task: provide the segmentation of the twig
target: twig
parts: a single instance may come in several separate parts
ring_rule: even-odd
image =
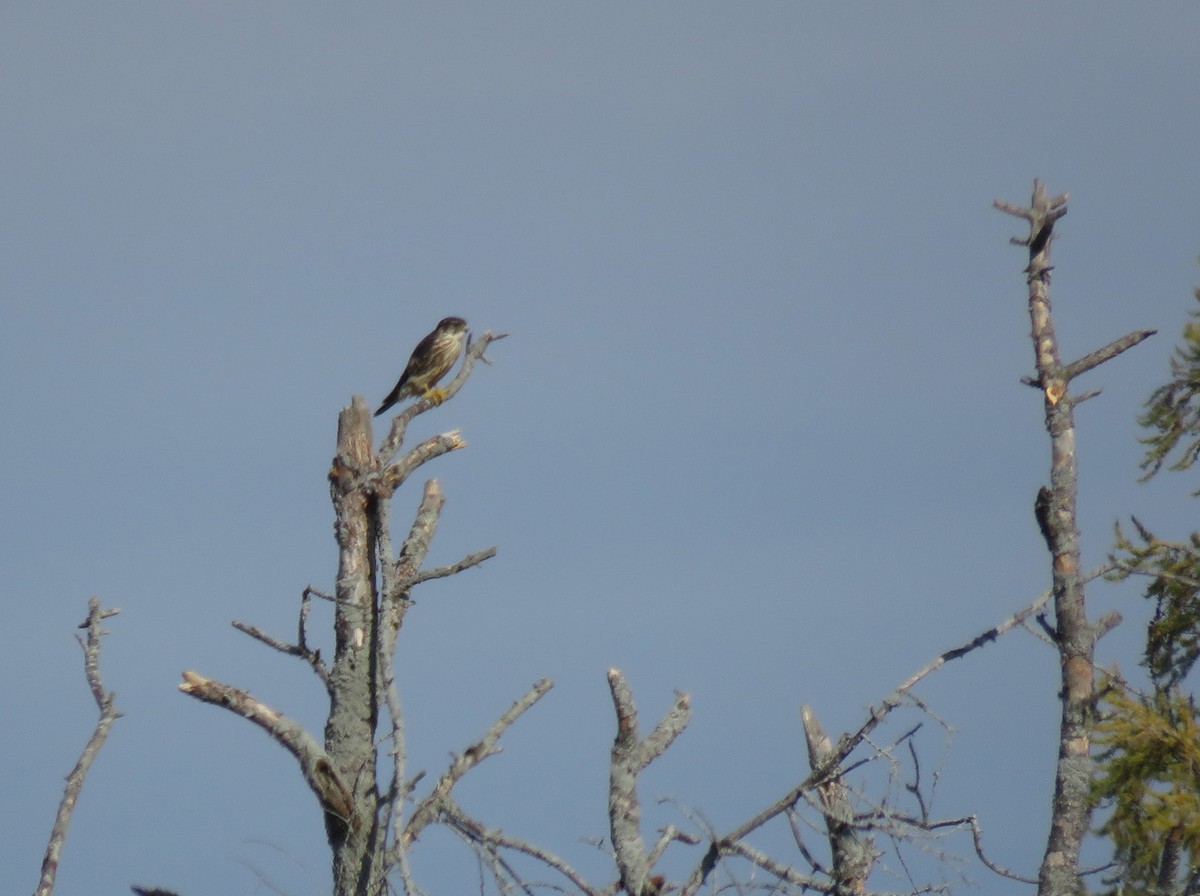
[[[328,691],[330,687],[329,674],[319,650],[310,650],[305,644],[289,644],[263,632],[254,626],[235,619],[230,622],[233,628],[284,654],[300,658],[310,665],[314,672],[321,680]],[[302,632],[308,604],[307,600],[302,601],[300,627]]]
[[[807,861],[814,872],[828,874],[827,870],[811,853],[804,842],[798,823],[800,817],[793,807],[787,810],[786,815],[795,845],[803,858]]]
[[[377,689],[389,717],[392,767],[389,786],[380,803],[380,827],[385,841],[384,854],[387,858],[380,874],[381,878],[402,859],[406,846],[400,842],[396,829],[403,814],[403,804],[411,792],[411,785],[405,785],[407,759],[405,726],[398,687],[395,680],[394,659],[398,634],[410,603],[407,596],[411,588],[414,572],[424,560],[436,531],[444,498],[437,479],[426,481],[421,504],[397,560],[393,561],[389,518],[391,501],[387,495],[377,495],[372,504],[378,558],[381,569],[381,583],[375,646]],[[409,873],[406,865],[401,869],[402,875]]]
[[[581,892],[590,896],[599,896],[600,891],[592,886],[565,860],[549,851],[521,839],[507,835],[498,829],[488,829],[483,824],[467,815],[452,798],[447,798],[443,805],[442,816],[448,825],[460,831],[468,841],[481,844],[490,849],[505,848],[530,856],[563,875]]]
[[[416,574],[413,578],[411,584],[415,585],[427,581],[452,575],[469,568],[475,567],[496,556],[498,548],[492,547],[471,554],[454,564],[423,570]]]
[[[74,808],[91,765],[106,739],[113,722],[122,715],[115,707],[115,692],[106,692],[99,669],[101,638],[106,632],[101,627],[101,621],[119,613],[119,609],[101,610],[99,598],[91,597],[88,602],[88,615],[81,627],[87,630],[86,639],[77,637],[83,650],[85,676],[100,713],[97,723],[75,766],[67,777],[63,796],[60,802],[43,860],[40,877],[35,896],[50,896],[53,892],[58,867]]]
[[[307,597],[314,596],[335,604],[338,598],[309,584],[303,591],[303,597]]]
[[[727,854],[737,855],[745,859],[791,885],[827,893],[834,893],[836,885],[802,874],[790,866],[776,860],[759,850],[740,840],[727,842],[723,851]]]
[[[971,830],[974,848],[976,854],[980,860],[988,869],[1001,876],[1009,879],[1028,884],[1037,884],[1037,879],[1024,876],[998,864],[987,856],[983,846],[982,831],[976,816],[971,815],[962,818],[942,820],[928,824],[927,829],[932,830],[945,827],[967,827]]]

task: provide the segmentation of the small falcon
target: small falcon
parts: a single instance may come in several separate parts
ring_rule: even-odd
[[[373,416],[378,416],[406,397],[432,398],[439,403],[446,397],[443,390],[434,388],[455,364],[463,351],[467,327],[466,321],[458,317],[445,317],[415,348],[400,378]]]

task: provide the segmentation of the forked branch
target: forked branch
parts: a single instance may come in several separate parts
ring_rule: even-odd
[[[641,809],[637,793],[637,777],[652,761],[663,753],[687,726],[691,714],[690,701],[686,694],[678,694],[674,705],[645,739],[639,739],[637,729],[637,712],[630,689],[619,669],[609,669],[608,678],[613,702],[617,717],[617,733],[611,753],[609,799],[610,832],[622,885],[629,896],[653,896],[662,888],[662,879],[649,876],[650,865],[640,827]]]

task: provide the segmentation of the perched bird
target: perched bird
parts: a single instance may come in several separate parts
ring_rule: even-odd
[[[400,378],[373,416],[378,416],[406,397],[431,397],[440,402],[445,398],[443,390],[433,388],[452,368],[463,351],[467,327],[466,321],[458,317],[446,317],[439,322],[434,330],[421,340],[414,350]]]

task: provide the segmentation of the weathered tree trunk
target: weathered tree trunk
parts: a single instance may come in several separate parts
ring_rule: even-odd
[[[335,598],[335,653],[329,676],[330,710],[325,729],[325,750],[334,771],[350,793],[351,814],[347,819],[326,810],[325,819],[328,839],[333,852],[334,896],[364,896],[377,892],[377,873],[372,864],[378,855],[378,799],[375,739],[378,720],[375,665],[377,658],[376,532],[371,505],[378,499],[364,487],[375,467],[370,415],[366,404],[358,396],[339,416],[337,455],[330,475],[331,493],[336,515],[335,530],[339,553]]]

